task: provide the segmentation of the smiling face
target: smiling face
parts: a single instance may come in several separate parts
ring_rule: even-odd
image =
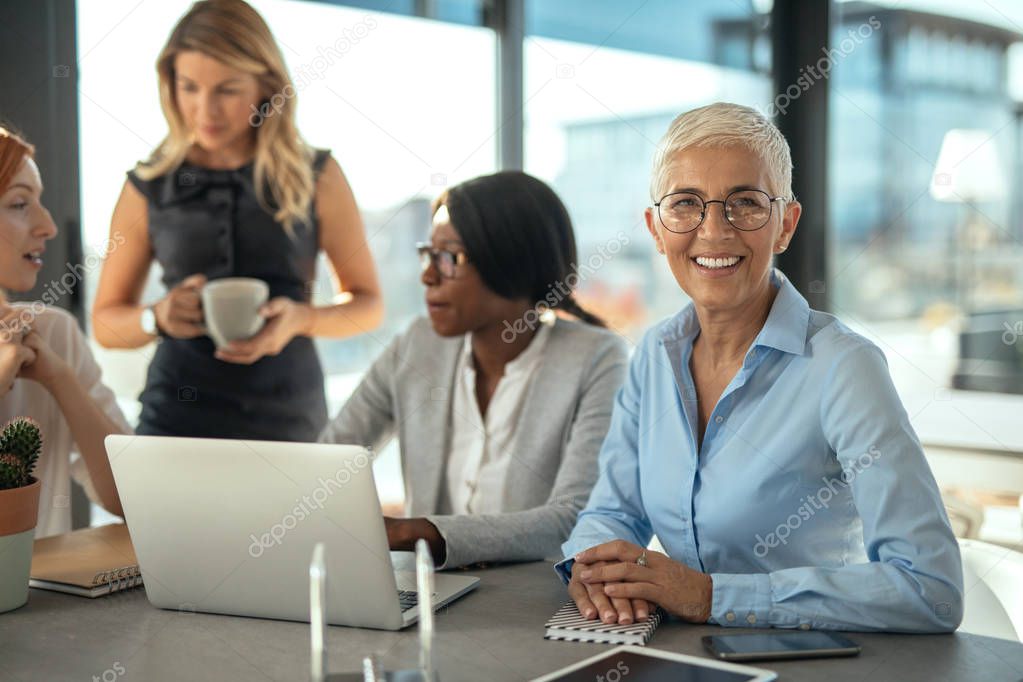
[[[645,211],[647,226],[660,253],[664,254],[677,281],[698,308],[711,313],[742,311],[769,293],[769,280],[773,257],[787,246],[796,228],[801,208],[797,202],[775,201],[767,224],[757,231],[739,231],[725,219],[722,203],[707,205],[705,220],[696,230],[680,234],[668,231],[658,217],[656,206]],[[771,182],[768,166],[754,153],[742,147],[705,147],[681,150],[669,162],[661,195],[679,191],[689,191],[705,200],[722,200],[735,189],[760,189],[773,197],[779,194]]]
[[[204,152],[246,154],[255,139],[255,129],[250,123],[250,118],[260,105],[261,97],[259,82],[254,75],[234,69],[211,57],[196,51],[184,51],[174,57],[175,95],[178,110],[187,129],[194,135],[195,142]]]
[[[23,292],[33,288],[43,263],[42,258],[46,242],[57,234],[57,229],[48,211],[40,202],[43,187],[38,169],[32,157],[25,157],[10,184],[0,196],[0,288]]]
[[[519,315],[524,304],[501,297],[487,287],[477,269],[470,261],[456,266],[455,278],[443,277],[431,263],[421,274],[421,281],[426,288],[425,297],[428,313],[435,331],[442,336],[457,336],[478,330],[506,319],[514,319]],[[447,207],[442,204],[434,216],[430,237],[431,247],[457,253],[466,251],[465,245],[450,220]]]

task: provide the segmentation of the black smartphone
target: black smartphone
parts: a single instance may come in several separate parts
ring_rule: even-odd
[[[704,647],[717,658],[729,661],[777,660],[854,656],[860,653],[861,647],[854,642],[839,634],[819,631],[805,632],[791,632],[773,631],[768,633],[704,636],[702,640]]]

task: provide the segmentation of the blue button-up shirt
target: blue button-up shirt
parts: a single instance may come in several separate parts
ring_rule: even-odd
[[[655,534],[671,558],[713,577],[712,622],[727,626],[909,631],[950,631],[961,621],[963,584],[959,550],[923,451],[895,390],[882,351],[831,316],[814,310],[778,270],[771,279],[778,292],[765,324],[749,348],[741,368],[724,391],[709,418],[702,444],[698,439],[697,393],[688,364],[700,326],[692,304],[648,332],[633,356],[626,382],[617,395],[610,429],[600,454],[600,478],[563,551],[567,558],[556,566],[567,581],[573,556],[585,549],[618,538],[646,546]]]

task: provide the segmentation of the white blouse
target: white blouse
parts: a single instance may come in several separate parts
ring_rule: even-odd
[[[99,502],[83,459],[79,457],[72,463],[72,451],[78,452],[70,428],[53,396],[41,385],[31,380],[19,378],[14,381],[13,388],[0,399],[0,426],[17,417],[31,417],[39,424],[43,439],[43,447],[33,476],[42,481],[38,521],[35,534],[37,538],[71,531],[70,482],[71,476],[83,486],[90,499]],[[83,387],[97,405],[117,426],[121,433],[133,433],[116,402],[114,393],[101,382],[101,371],[75,318],[62,309],[47,307],[33,319],[33,327],[54,352],[68,363]],[[28,304],[11,304],[13,308],[31,309]]]
[[[441,503],[441,512],[456,514],[502,513],[504,483],[527,389],[540,362],[549,333],[549,325],[541,324],[530,344],[514,359],[507,364],[489,403],[485,417],[480,412],[476,394],[476,376],[471,345],[471,334],[466,335],[463,350],[458,362],[452,408],[452,432],[444,494]]]

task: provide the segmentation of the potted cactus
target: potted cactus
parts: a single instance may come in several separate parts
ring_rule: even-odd
[[[29,579],[35,527],[37,522],[40,493],[40,482],[32,476],[42,445],[42,439],[38,425],[29,418],[17,418],[9,422],[0,433],[0,613],[18,608],[26,603],[28,597]]]

